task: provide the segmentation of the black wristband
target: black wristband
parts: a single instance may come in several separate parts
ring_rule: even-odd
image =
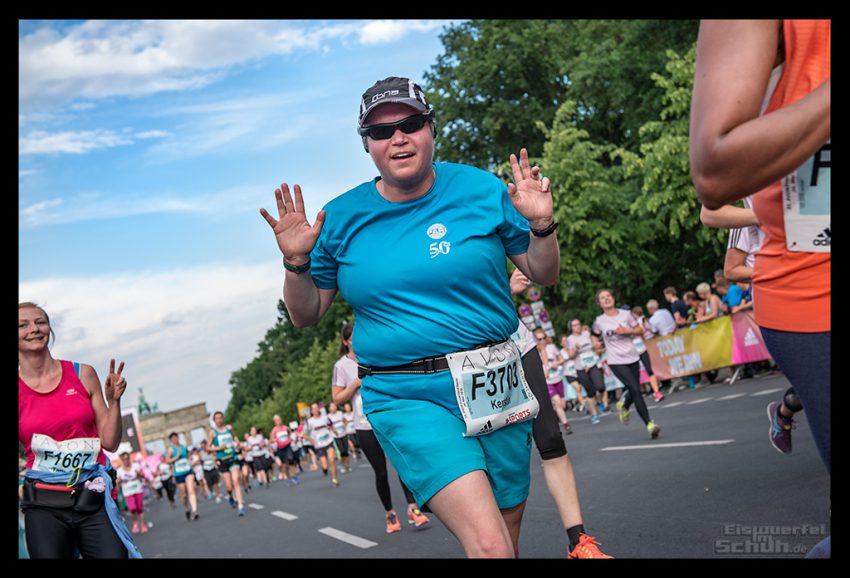
[[[306,272],[310,269],[311,265],[311,261],[309,260],[303,265],[299,266],[295,266],[288,263],[284,256],[283,260],[283,264],[286,270],[292,272],[296,274],[301,274]]]
[[[537,237],[544,237],[548,236],[554,232],[557,228],[557,222],[553,220],[553,222],[547,227],[541,230],[539,230],[532,228],[530,229],[532,234]]]

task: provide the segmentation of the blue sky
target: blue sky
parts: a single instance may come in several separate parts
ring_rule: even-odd
[[[392,75],[421,79],[442,51],[439,35],[447,21],[332,21],[21,21],[19,33],[19,299],[44,305],[55,329],[54,357],[91,363],[103,379],[110,356],[125,360],[128,388],[122,406],[136,406],[139,388],[164,411],[204,401],[210,411],[226,408],[230,373],[249,362],[266,330],[274,324],[283,277],[280,255],[269,227],[257,212],[261,205],[275,213],[273,190],[282,182],[301,184],[310,221],[328,200],[376,174],[355,130],[359,97],[376,80]]]

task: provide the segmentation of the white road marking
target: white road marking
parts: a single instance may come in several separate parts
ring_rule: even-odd
[[[747,394],[744,393],[735,393],[737,394],[733,394],[718,398],[717,397],[717,401],[728,400],[735,399],[743,396]]]
[[[298,516],[281,511],[275,511],[271,512],[271,516],[272,515],[283,519],[289,521],[293,520],[298,519]]]
[[[330,527],[324,527],[326,528],[319,529],[318,532],[360,548],[365,549],[379,545],[377,543],[352,535]]]
[[[775,389],[771,389],[765,390],[751,394],[749,395],[752,397],[757,396],[766,395],[778,392],[782,390],[782,388],[773,388]]]
[[[250,503],[249,502],[248,507],[259,510],[264,509],[264,506],[259,504],[254,503]]]
[[[694,401],[688,402],[685,403],[688,405],[690,405],[702,403],[712,400],[716,398],[702,398],[704,399],[699,399]]]
[[[623,450],[646,449],[684,447],[700,446],[719,445],[729,444],[735,441],[734,439],[729,439],[725,440],[717,440],[690,442],[659,444],[653,444],[626,446],[612,446],[603,448],[599,451],[614,451]]]
[[[666,408],[673,407],[684,404],[685,402],[680,401],[678,402],[674,402],[666,404],[660,404],[656,406],[653,406],[653,410],[662,408]]]

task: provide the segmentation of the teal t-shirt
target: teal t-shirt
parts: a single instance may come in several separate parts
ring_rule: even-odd
[[[427,194],[409,202],[395,203],[383,199],[376,187],[377,178],[344,193],[326,205],[326,222],[311,256],[313,281],[319,289],[338,289],[355,311],[354,349],[363,364],[388,367],[470,348],[483,343],[507,340],[516,329],[517,319],[511,299],[505,257],[527,253],[529,242],[529,224],[512,205],[505,185],[491,173],[469,166],[451,163],[433,163],[437,178]],[[430,375],[369,376],[363,380],[362,391],[365,413],[379,410],[381,396],[429,399],[457,410],[449,372]]]

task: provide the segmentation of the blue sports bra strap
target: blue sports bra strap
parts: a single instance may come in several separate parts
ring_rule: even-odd
[[[81,373],[81,364],[78,362],[72,362],[73,364],[76,375],[79,377]]]

